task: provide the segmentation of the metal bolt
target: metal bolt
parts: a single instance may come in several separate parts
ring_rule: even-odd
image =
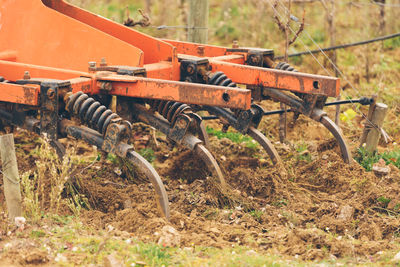
[[[48,98],[50,99],[54,99],[55,95],[55,91],[52,89],[48,89],[47,94]]]
[[[251,56],[251,61],[254,65],[258,65],[260,62],[260,58],[257,56]]]
[[[107,63],[105,58],[101,58],[100,68],[101,67],[103,67],[107,66]]]
[[[23,79],[26,80],[31,79],[31,77],[29,71],[25,71],[24,74]]]
[[[195,71],[195,66],[193,64],[189,64],[187,67],[187,72],[191,75],[193,75]]]
[[[204,54],[205,47],[203,46],[198,46],[197,49],[198,54],[201,56],[205,55]]]
[[[96,69],[96,62],[95,61],[91,61],[90,63],[89,61],[89,71],[95,71]]]
[[[100,88],[100,89],[108,91],[111,91],[112,89],[112,83],[110,82],[98,82],[97,84]]]

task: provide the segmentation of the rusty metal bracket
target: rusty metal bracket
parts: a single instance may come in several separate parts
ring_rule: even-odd
[[[196,58],[194,57],[190,59],[181,59],[180,63],[181,63],[180,67],[181,71],[180,74],[180,80],[183,81],[194,83],[203,83],[204,81],[205,72],[208,70],[208,59],[204,58]]]

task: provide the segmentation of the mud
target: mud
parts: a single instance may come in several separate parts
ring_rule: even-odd
[[[126,175],[116,172],[117,164],[104,159],[90,166],[86,164],[78,165],[73,178],[79,181],[78,190],[87,198],[90,209],[83,210],[81,218],[86,224],[102,229],[112,225],[115,229],[128,232],[136,238],[145,241],[158,242],[162,226],[171,225],[180,233],[181,247],[201,246],[228,247],[244,245],[257,250],[310,260],[347,257],[379,258],[380,251],[396,248],[394,241],[399,241],[400,231],[399,211],[400,203],[400,171],[393,166],[387,177],[376,177],[372,172],[367,172],[355,162],[350,165],[345,164],[337,153],[337,149],[330,140],[322,140],[309,145],[310,160],[299,160],[298,153],[282,145],[276,145],[283,158],[287,174],[274,167],[262,151],[248,151],[243,145],[211,137],[211,148],[224,171],[229,188],[223,192],[215,183],[199,159],[190,152],[175,148],[171,150],[161,137],[157,147],[150,137],[144,144],[141,137],[141,145],[153,147],[156,158],[154,165],[164,180],[171,205],[171,222],[159,217],[152,185],[139,179],[128,179]],[[29,153],[37,144],[17,134],[19,164],[22,171],[34,167],[35,155]],[[92,153],[90,148],[78,142],[70,141],[83,156]]]

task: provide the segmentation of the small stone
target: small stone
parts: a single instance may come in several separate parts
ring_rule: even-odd
[[[340,213],[337,217],[337,219],[345,221],[351,220],[353,216],[354,212],[354,208],[348,205],[345,206],[340,209]]]
[[[222,161],[226,161],[227,157],[226,159],[226,156],[223,155],[220,157]]]
[[[26,220],[24,217],[15,217],[14,221],[16,226],[21,230],[23,230],[25,226]]]
[[[398,252],[393,258],[391,261],[394,262],[400,262],[400,252]]]
[[[373,171],[375,175],[380,177],[385,176],[387,176],[390,172],[391,171],[390,167],[386,166],[382,167],[374,164],[372,168]]]
[[[48,262],[48,259],[46,253],[41,251],[36,251],[29,253],[24,259],[24,260],[26,264],[33,264],[37,265],[42,264]]]
[[[244,253],[248,256],[253,256],[257,254],[254,250],[249,250]]]
[[[130,199],[128,199],[124,201],[124,209],[131,209],[133,207],[132,202]]]
[[[159,239],[158,244],[163,246],[166,247],[168,246],[169,247],[179,246],[181,241],[181,235],[174,227],[167,225],[163,227],[161,231],[161,235]]]
[[[324,154],[323,156],[322,154],[322,159],[325,160],[326,160],[330,157],[326,154]]]
[[[115,255],[114,257],[111,253],[111,255],[109,255],[105,257],[104,256],[104,261],[103,266],[106,267],[122,267],[123,265],[120,261],[115,258]]]
[[[57,262],[67,262],[67,258],[63,255],[64,254],[58,253],[55,258],[54,260]]]

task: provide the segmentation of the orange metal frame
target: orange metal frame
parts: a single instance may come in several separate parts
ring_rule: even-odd
[[[211,105],[243,109],[249,109],[251,100],[250,91],[245,89],[236,89],[198,84],[180,83],[180,59],[189,56],[207,59],[213,71],[222,71],[236,83],[257,86],[268,87],[296,92],[334,96],[339,95],[339,80],[335,78],[301,73],[294,73],[245,65],[246,53],[222,47],[159,39],[154,38],[69,4],[61,0],[3,0],[0,9],[0,75],[11,82],[22,78],[25,72],[29,71],[31,77],[64,80],[73,80],[73,90],[82,90],[91,94],[99,93],[101,89],[96,74],[88,72],[88,62],[100,62],[102,58],[106,59],[109,65],[144,67],[147,78],[129,77],[111,74],[100,80],[111,83],[111,89],[108,93],[122,96],[161,99],[203,105]],[[3,86],[4,90],[14,90],[19,92],[0,99],[4,101],[33,105],[37,104],[38,94],[37,87]],[[25,101],[23,99],[24,88],[28,88],[35,97]],[[84,81],[79,77],[85,77]]]

